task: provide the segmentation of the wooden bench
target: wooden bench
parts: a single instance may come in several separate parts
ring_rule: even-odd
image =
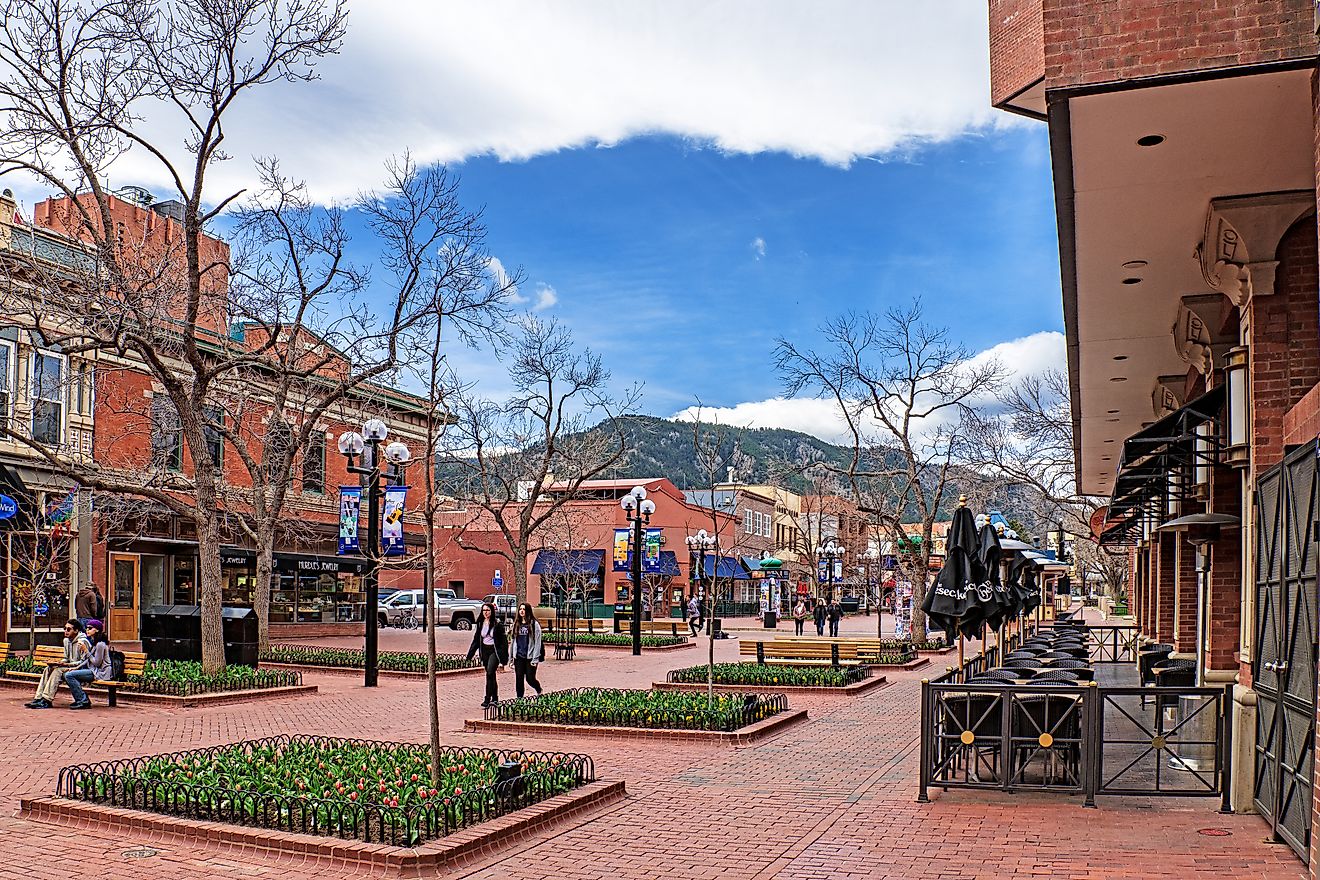
[[[861,665],[855,646],[824,642],[811,644],[776,641],[759,641],[739,640],[739,656],[755,656],[756,663],[805,666],[850,666]]]
[[[641,634],[646,635],[683,636],[691,636],[691,629],[686,620],[672,619],[641,621]],[[625,633],[631,633],[631,622],[627,620],[620,620],[616,632]]]
[[[775,640],[793,644],[836,644],[849,649],[860,659],[864,661],[878,663],[884,654],[898,653],[900,649],[884,646],[885,640],[878,638],[813,637],[781,636]]]
[[[84,685],[84,688],[103,688],[107,691],[109,707],[117,707],[117,693],[120,688],[134,686],[132,679],[139,677],[144,673],[147,659],[145,652],[123,652],[125,660],[124,680],[94,681]],[[62,663],[64,659],[63,646],[39,645],[35,650],[33,661],[35,671],[28,672],[18,671],[9,671],[8,675],[16,677],[39,679],[45,666],[50,663]]]
[[[585,618],[575,618],[574,623],[575,632],[598,633],[612,633],[612,622],[607,619]],[[538,608],[535,613],[538,621],[541,625],[544,632],[552,633],[556,631],[558,623],[557,618],[552,609],[543,609]],[[549,612],[543,615],[542,610]]]
[[[11,649],[9,643],[0,643],[0,664],[7,662],[11,655]]]

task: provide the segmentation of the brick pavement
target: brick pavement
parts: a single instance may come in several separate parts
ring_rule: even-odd
[[[811,721],[748,748],[466,734],[462,720],[477,716],[482,681],[476,676],[444,680],[441,686],[443,740],[454,745],[509,745],[591,753],[601,777],[626,779],[629,795],[624,802],[563,828],[515,842],[492,863],[445,876],[512,880],[523,878],[792,878],[1074,877],[1297,878],[1304,868],[1285,847],[1264,843],[1265,828],[1255,816],[1219,816],[1208,802],[1102,799],[1100,809],[1085,810],[1077,798],[949,792],[924,805],[915,803],[916,727],[921,672],[889,673],[895,684],[861,697],[795,696],[792,704],[810,709]],[[105,878],[318,876],[335,877],[322,869],[302,873],[238,853],[130,838],[106,840],[84,831],[35,823],[16,817],[19,795],[52,792],[58,767],[80,760],[138,755],[291,731],[425,742],[425,684],[387,679],[373,692],[347,676],[310,674],[320,694],[256,704],[184,710],[132,706],[81,713],[24,711],[22,695],[0,694],[0,880],[55,878],[93,866]],[[671,667],[699,662],[705,651],[641,656],[583,649],[572,663],[547,662],[542,678],[550,688],[588,684],[645,687]],[[422,633],[386,631],[382,648],[421,646]],[[441,633],[441,650],[464,649],[464,633]],[[154,845],[159,855],[130,861],[122,853],[140,845]],[[874,619],[847,621],[844,631],[873,632]],[[717,659],[735,659],[736,642],[717,643]],[[1227,837],[1197,834],[1201,829],[1226,829]],[[61,862],[63,852],[79,861]]]

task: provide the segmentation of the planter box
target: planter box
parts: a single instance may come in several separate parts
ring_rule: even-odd
[[[807,709],[789,709],[756,723],[730,732],[716,731],[574,725],[508,721],[490,721],[483,719],[469,719],[464,722],[465,729],[470,732],[499,733],[514,735],[543,735],[646,740],[669,743],[678,742],[741,746],[776,735],[791,726],[807,719]],[[780,694],[784,689],[775,689]]]
[[[181,708],[194,708],[236,703],[255,702],[317,693],[317,685],[301,685],[254,690],[221,692],[183,696],[144,693],[125,688],[118,689],[117,700],[122,703],[170,706]],[[30,694],[35,692],[35,679],[13,679],[0,676],[0,686],[13,690],[24,690]],[[96,700],[98,693],[104,696],[104,692],[93,689],[88,692],[94,701],[93,706],[104,705]]]
[[[857,696],[889,684],[884,676],[875,676],[841,687],[797,686],[773,684],[761,685],[742,685],[714,684],[714,692],[757,693],[780,693],[796,695],[841,696]],[[655,682],[652,686],[652,690],[703,693],[708,689],[705,683],[683,683]]]

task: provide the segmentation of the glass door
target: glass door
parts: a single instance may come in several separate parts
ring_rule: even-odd
[[[110,605],[107,624],[109,638],[118,641],[137,641],[139,637],[139,625],[138,610],[140,606],[141,558],[136,554],[111,554],[109,559],[110,575]]]

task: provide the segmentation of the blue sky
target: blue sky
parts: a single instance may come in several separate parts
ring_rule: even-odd
[[[809,340],[822,319],[845,310],[881,310],[920,294],[931,317],[974,351],[1043,331],[1061,331],[1056,240],[1044,126],[1017,126],[915,148],[883,161],[861,159],[843,167],[777,153],[737,156],[668,136],[644,136],[615,146],[567,149],[521,162],[482,157],[451,166],[461,177],[464,202],[484,208],[491,251],[507,266],[522,266],[529,297],[538,284],[552,287],[558,303],[541,311],[570,325],[576,337],[602,354],[617,379],[645,381],[647,411],[668,416],[699,399],[721,408],[775,397],[781,386],[766,362],[777,335]],[[497,379],[485,354],[454,353],[466,373]]]

